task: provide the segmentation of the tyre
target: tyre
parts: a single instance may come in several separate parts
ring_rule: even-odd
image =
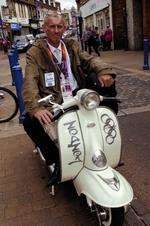
[[[124,207],[119,207],[121,208],[112,208],[111,211],[112,219],[111,226],[120,226],[118,225],[122,226],[124,222],[124,216],[125,212],[124,211]]]
[[[93,205],[93,209],[96,215],[97,219],[97,225],[100,226],[122,226],[124,222],[124,207],[116,208],[108,208],[102,207],[98,205],[95,202]]]
[[[0,123],[7,122],[9,121],[17,115],[18,109],[18,101],[16,95],[10,90],[4,87],[0,87]]]

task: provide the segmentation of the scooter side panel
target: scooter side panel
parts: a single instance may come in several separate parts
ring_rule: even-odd
[[[121,137],[118,122],[116,115],[109,109],[105,107],[101,107],[97,109],[97,112],[99,120],[99,124],[101,131],[103,142],[103,152],[105,153],[107,160],[108,165],[114,168],[115,167],[117,166],[120,160],[121,154]]]
[[[133,197],[133,191],[130,185],[123,176],[113,169],[112,170],[109,166],[108,168],[102,171],[92,171],[88,169],[84,168],[82,170],[78,176],[76,177],[74,181],[73,181],[78,194],[79,195],[83,194],[96,203],[102,206],[110,208],[115,208],[127,205],[128,204],[132,201]],[[117,182],[113,184],[111,181],[114,176],[115,176],[115,180],[117,180]],[[109,181],[110,183],[107,182]]]
[[[65,181],[73,179],[79,172],[82,168],[83,167],[84,155],[84,146],[81,131],[79,122],[78,117],[76,112],[68,112],[61,117],[58,122],[58,140],[60,148],[59,147],[60,153],[61,170],[62,174],[61,177],[61,181]]]

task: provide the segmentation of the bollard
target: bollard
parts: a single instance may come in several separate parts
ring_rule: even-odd
[[[15,51],[11,49],[8,53],[8,56],[10,68],[12,79],[12,85],[15,85],[13,73],[12,68],[14,66],[19,65],[18,58],[15,52],[13,52]]]
[[[13,43],[11,50],[15,51],[14,52],[15,55],[16,53],[16,56],[17,60],[21,60],[19,58],[19,53],[18,52],[16,42],[14,45]]]
[[[24,118],[25,112],[25,108],[22,96],[22,91],[23,81],[23,77],[22,70],[20,66],[21,65],[15,65],[17,66],[13,66],[12,68],[14,79],[16,89],[16,93],[18,98],[18,102],[20,113],[19,119],[19,123],[22,123]]]
[[[143,47],[144,49],[144,61],[143,70],[149,70],[149,39],[144,39]]]

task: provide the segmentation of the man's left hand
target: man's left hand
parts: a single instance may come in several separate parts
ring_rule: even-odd
[[[102,75],[98,77],[98,79],[101,85],[101,87],[109,87],[114,84],[114,80],[115,81],[113,77],[111,75],[107,74],[103,75]]]

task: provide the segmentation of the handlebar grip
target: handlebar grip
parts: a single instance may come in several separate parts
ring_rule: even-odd
[[[104,95],[103,100],[104,101],[109,101],[114,100],[119,103],[123,102],[118,98],[114,97],[105,97]]]
[[[67,109],[63,110],[61,109],[57,110],[53,113],[54,117],[53,116],[53,121],[57,120],[65,113],[69,111],[74,110],[74,111],[79,109],[79,107],[77,106],[73,106],[69,107]]]
[[[54,115],[53,120],[54,121],[58,120],[61,115],[63,115],[64,111],[63,113],[63,110],[60,109],[56,111],[52,114]]]

